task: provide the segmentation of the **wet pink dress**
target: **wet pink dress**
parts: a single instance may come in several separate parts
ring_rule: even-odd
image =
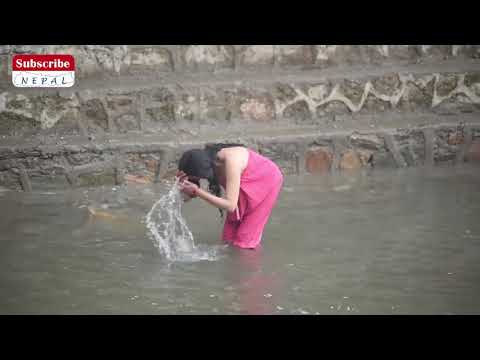
[[[277,165],[269,159],[259,154],[252,150],[248,149],[249,155],[248,163],[241,176],[239,197],[237,210],[232,212],[228,212],[226,218],[223,231],[223,241],[242,248],[255,248],[260,244],[264,228],[275,205],[283,183],[283,176]],[[221,185],[225,188],[225,182]]]

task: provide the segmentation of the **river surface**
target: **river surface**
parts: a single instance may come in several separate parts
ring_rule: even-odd
[[[28,194],[0,190],[0,314],[318,314],[480,314],[480,167],[444,167],[431,170],[421,168],[377,171],[354,174],[287,177],[278,203],[264,232],[263,245],[257,250],[241,250],[223,245],[219,239],[222,227],[218,211],[197,198],[183,206],[183,213],[198,246],[216,250],[215,261],[168,262],[159,253],[147,235],[145,216],[157,199],[169,189],[163,184],[72,189],[62,190],[45,187]]]

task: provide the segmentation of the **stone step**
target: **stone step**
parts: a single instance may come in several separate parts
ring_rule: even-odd
[[[182,87],[211,86],[237,86],[242,84],[259,85],[267,85],[275,83],[291,83],[335,81],[346,79],[354,81],[364,81],[390,74],[407,73],[405,74],[421,75],[439,73],[469,73],[480,72],[480,59],[454,59],[441,62],[406,64],[363,65],[355,64],[339,66],[334,68],[301,70],[296,69],[280,70],[243,71],[210,73],[190,73],[186,72],[172,73],[157,72],[143,76],[139,75],[121,75],[111,78],[105,78],[100,75],[90,78],[78,80],[72,88],[63,88],[59,89],[45,88],[41,92],[47,94],[54,94],[58,93],[66,95],[76,92],[88,91],[101,93],[105,92],[146,90],[171,85]],[[0,90],[15,94],[19,93],[27,95],[33,95],[38,94],[38,90],[31,88],[15,88],[9,80],[7,84],[0,84]]]
[[[26,92],[21,94],[6,92],[0,93],[0,136],[59,135],[83,135],[105,133],[129,133],[144,132],[174,134],[179,131],[199,130],[203,127],[250,126],[254,124],[265,126],[290,125],[301,126],[327,124],[341,118],[353,119],[357,116],[388,116],[392,111],[408,115],[420,113],[447,114],[477,113],[480,109],[480,72],[458,72],[452,73],[388,73],[381,76],[354,80],[344,76],[339,81],[297,77],[289,74],[289,78],[270,78],[269,82],[263,84],[258,79],[251,83],[242,82],[211,86],[201,85],[189,87],[182,83],[178,85],[156,84],[151,80],[147,89],[135,88],[134,84],[123,84],[124,88],[95,88],[70,93]]]
[[[76,58],[77,74],[78,79],[113,78],[120,76],[149,76],[157,74],[182,73],[208,73],[212,74],[251,71],[255,72],[264,71],[329,69],[358,64],[380,66],[392,63],[401,64],[413,64],[421,62],[429,62],[440,63],[453,60],[474,60],[479,58],[480,50],[479,45],[2,45],[0,49],[0,75],[9,75],[12,54],[45,53],[71,54]]]
[[[476,127],[480,126],[480,114],[443,115],[427,113],[413,113],[407,114],[390,112],[386,114],[358,114],[351,117],[344,117],[338,116],[335,121],[307,126],[290,124],[279,124],[274,126],[270,124],[246,123],[224,127],[218,126],[206,127],[196,131],[179,131],[171,134],[141,132],[122,134],[102,133],[89,136],[36,137],[29,139],[21,137],[0,137],[0,155],[12,151],[35,153],[35,149],[43,149],[47,153],[54,153],[70,149],[73,150],[83,148],[93,151],[106,148],[114,150],[118,147],[133,146],[151,146],[162,145],[175,147],[179,145],[221,141],[217,139],[229,139],[233,141],[237,139],[269,139],[312,136],[313,135],[340,136],[354,132],[370,133],[375,132],[393,133],[399,129],[410,129],[437,128],[447,126],[469,126]]]
[[[174,141],[153,136],[139,138],[113,137],[105,141],[92,143],[82,142],[57,145],[26,144],[14,146],[0,146],[0,185],[14,189],[30,191],[38,181],[61,181],[66,186],[88,186],[106,183],[119,184],[130,181],[142,183],[156,181],[174,174],[180,155],[187,149],[202,147],[206,142],[241,142],[275,161],[286,174],[301,174],[305,173],[320,174],[341,171],[353,171],[372,167],[381,168],[385,167],[428,166],[444,163],[460,164],[465,161],[477,163],[480,159],[480,125],[478,121],[472,122],[447,122],[409,128],[380,128],[361,131],[353,129],[331,132],[309,129],[262,131],[235,134],[223,132],[223,137],[218,134]]]

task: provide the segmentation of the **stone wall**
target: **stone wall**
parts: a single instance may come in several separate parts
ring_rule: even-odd
[[[476,45],[153,45],[33,45],[2,45],[0,49],[0,65],[4,75],[10,73],[10,60],[12,54],[39,53],[63,53],[75,55],[77,67],[77,77],[81,79],[139,75],[165,73],[193,73],[206,72],[223,73],[244,71],[304,69],[308,70],[334,68],[341,66],[364,65],[409,64],[428,62],[437,62],[452,59],[480,59],[480,46]],[[9,82],[8,78],[3,78],[3,82]]]
[[[38,182],[49,182],[64,186],[130,182],[147,183],[169,175],[182,151],[187,147],[200,146],[207,141],[243,141],[278,162],[286,173],[349,171],[366,167],[395,167],[474,162],[480,160],[480,45],[223,45],[109,46],[42,46],[10,45],[0,47],[0,186],[29,190]],[[76,62],[76,83],[74,87],[61,89],[18,89],[11,84],[11,56],[19,53],[66,53],[74,55]]]

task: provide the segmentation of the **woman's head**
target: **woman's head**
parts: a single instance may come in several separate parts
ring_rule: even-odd
[[[215,177],[215,172],[213,164],[211,159],[207,151],[202,149],[192,149],[194,150],[189,150],[184,153],[181,158],[178,165],[178,169],[186,174],[191,182],[198,184],[200,179],[205,179],[209,181],[209,184]]]
[[[190,181],[199,185],[199,180],[204,179],[208,180],[210,192],[219,197],[221,196],[221,190],[215,170],[215,162],[217,153],[222,149],[228,147],[245,146],[241,144],[223,144],[207,144],[204,149],[194,149],[186,151],[182,156],[178,164],[178,170],[183,171],[188,177]],[[220,211],[222,215],[224,214]]]

